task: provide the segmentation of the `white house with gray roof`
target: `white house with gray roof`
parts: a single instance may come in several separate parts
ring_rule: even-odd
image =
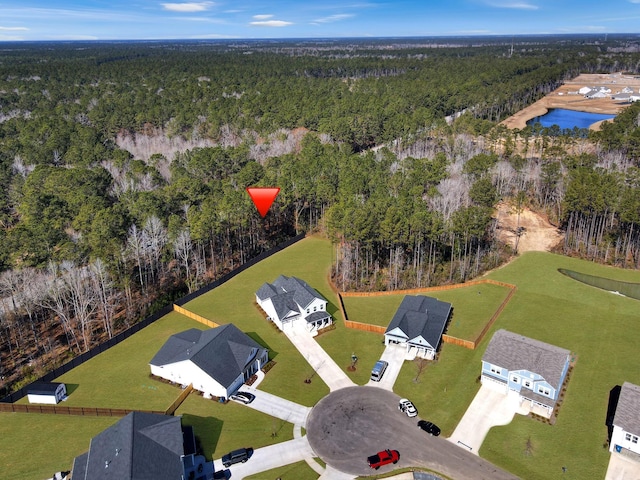
[[[268,362],[268,351],[231,323],[203,331],[194,328],[171,336],[150,362],[151,374],[184,386],[192,384],[194,389],[201,391],[207,396],[228,397]]]
[[[272,283],[264,283],[256,293],[256,302],[266,314],[268,319],[272,321],[282,330],[288,325],[297,324],[305,325],[310,332],[315,333],[319,329],[329,325],[334,321],[327,311],[327,300],[304,281],[298,278],[281,275]]]
[[[521,406],[529,407],[530,411],[550,418],[557,401],[570,364],[570,351],[556,346],[504,330],[498,330],[494,335],[488,345],[482,360],[481,380],[483,384],[506,394],[515,394],[519,396]]]
[[[623,449],[640,455],[640,386],[626,382],[622,386],[613,421],[613,430],[610,445],[610,451],[622,452]]]
[[[385,345],[394,344],[401,344],[406,346],[408,353],[428,359],[433,359],[439,346],[452,309],[452,305],[427,296],[416,296],[406,295],[394,315],[384,334]]]

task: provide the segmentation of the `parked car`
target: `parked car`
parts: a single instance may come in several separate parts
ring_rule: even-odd
[[[255,399],[255,395],[248,392],[240,392],[240,391],[230,396],[230,399],[233,400],[246,404],[250,403]]]
[[[382,360],[378,360],[380,361],[377,361],[372,370],[371,374],[370,379],[374,381],[380,381],[388,365],[388,362]]]
[[[253,453],[253,448],[249,447],[247,448],[243,448],[232,451],[222,457],[222,462],[225,468],[226,468],[234,464],[246,462],[251,456]]]
[[[399,410],[403,412],[409,417],[413,417],[417,416],[418,413],[416,408],[412,402],[405,398],[404,398],[399,401],[399,405],[398,406]]]
[[[387,449],[377,453],[377,454],[368,457],[368,463],[370,467],[376,470],[383,466],[391,463],[396,464],[401,456],[397,450],[391,450]]]
[[[423,430],[431,435],[435,436],[439,436],[441,432],[440,428],[434,424],[428,421],[422,420],[420,420],[417,424],[417,426]]]

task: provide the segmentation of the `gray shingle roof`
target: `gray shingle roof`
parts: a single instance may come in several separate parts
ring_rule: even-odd
[[[626,382],[622,386],[613,422],[614,425],[620,427],[626,431],[640,437],[640,386]]]
[[[262,301],[270,298],[279,317],[282,318],[287,315],[290,311],[301,313],[317,298],[326,301],[326,299],[304,281],[296,277],[288,277],[281,274],[272,284],[264,283],[256,293],[257,297]]]
[[[160,366],[174,363],[186,360],[190,360],[223,386],[228,387],[245,370],[246,364],[250,357],[252,349],[257,348],[260,357],[266,350],[232,324],[228,324],[211,329],[203,331],[194,328],[171,336],[150,362],[151,365]]]
[[[434,298],[425,296],[413,296],[407,295],[403,299],[395,314],[385,332],[386,334],[396,328],[400,328],[408,337],[409,341],[421,335],[430,345],[437,349],[439,344],[451,311],[452,307],[450,303],[440,301]]]
[[[482,359],[490,364],[505,368],[510,371],[525,370],[541,375],[547,382],[555,388],[559,387],[563,369],[571,351],[556,346],[501,329],[496,332],[489,343]]]
[[[176,417],[139,412],[132,412],[110,427],[93,438],[88,452],[76,458],[74,462],[73,475],[74,480],[173,480],[181,478],[182,472],[181,456],[183,452],[183,441],[180,417]]]
[[[40,382],[35,382],[28,386],[27,394],[54,395],[57,389],[61,383],[50,382],[38,381]]]
[[[331,317],[326,311],[315,311],[317,312],[313,312],[305,317],[305,320],[309,323],[311,323],[327,319]]]

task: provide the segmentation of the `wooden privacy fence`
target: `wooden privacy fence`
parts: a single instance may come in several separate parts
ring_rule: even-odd
[[[68,407],[57,405],[13,404],[15,403],[0,403],[0,412],[33,413],[67,415],[82,416],[100,416],[123,417],[136,410],[88,407]],[[165,414],[165,411],[153,411],[143,410],[144,413]]]
[[[329,283],[331,287],[338,296],[340,311],[343,317],[345,326],[349,328],[384,334],[386,327],[358,322],[349,321],[343,301],[343,297],[370,297],[394,295],[406,295],[448,290],[483,284],[490,284],[508,288],[509,292],[477,337],[474,341],[462,339],[445,334],[441,337],[443,342],[457,345],[465,348],[474,350],[479,344],[502,312],[513,296],[517,288],[515,285],[490,279],[486,279],[476,280],[464,283],[431,287],[390,291],[374,292],[339,292],[331,280],[329,278]]]
[[[362,330],[377,333],[384,334],[386,330],[386,327],[364,323],[345,320],[345,326],[348,328]]]
[[[173,310],[181,314],[199,322],[210,327],[214,328],[220,325],[202,316],[192,312],[178,305],[173,304]]]
[[[168,407],[164,413],[166,415],[173,415],[175,412],[188,396],[193,390],[193,385],[189,384],[180,394],[176,400]]]
[[[489,279],[481,279],[462,283],[430,287],[410,289],[386,291],[374,292],[340,292],[340,295],[344,297],[369,297],[395,295],[405,294],[406,295],[449,290],[484,284],[490,284],[505,287],[511,289],[516,289],[515,285]]]

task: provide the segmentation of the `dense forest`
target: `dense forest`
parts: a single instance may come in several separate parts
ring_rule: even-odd
[[[53,366],[111,336],[177,296],[193,290],[296,233],[321,230],[336,243],[334,278],[341,289],[393,289],[463,281],[503,262],[511,252],[495,239],[494,207],[498,201],[540,209],[566,230],[563,252],[636,268],[640,267],[640,104],[631,106],[598,133],[529,127],[511,132],[497,123],[582,72],[640,72],[640,55],[632,39],[611,35],[607,39],[584,37],[437,39],[261,42],[5,43],[0,53],[0,369],[4,391],[18,387]],[[280,186],[281,193],[265,220],[259,217],[244,189],[252,185]]]

